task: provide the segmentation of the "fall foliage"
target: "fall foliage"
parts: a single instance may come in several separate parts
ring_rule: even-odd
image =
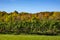
[[[16,11],[9,13],[8,13],[4,11],[2,11],[4,12],[0,11],[0,33],[13,34],[11,33],[18,34],[22,33],[29,34],[52,34],[50,35],[55,34],[59,34],[60,32],[60,12],[42,12],[36,13],[32,14],[34,13],[22,12],[20,13]]]

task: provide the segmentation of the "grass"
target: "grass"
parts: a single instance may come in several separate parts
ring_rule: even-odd
[[[4,36],[4,34],[0,34],[0,40],[60,40],[60,36],[50,36],[38,35],[9,35],[5,34]]]

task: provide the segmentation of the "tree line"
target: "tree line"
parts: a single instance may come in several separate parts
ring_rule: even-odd
[[[60,34],[60,12],[40,12],[36,13],[32,14],[34,13],[22,12],[20,13],[16,11],[8,13],[4,11],[1,12],[0,10],[0,34],[33,34],[46,35],[53,35]]]

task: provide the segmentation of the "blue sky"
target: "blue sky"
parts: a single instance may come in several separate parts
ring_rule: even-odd
[[[32,13],[44,11],[60,11],[60,0],[0,0],[0,11],[13,12],[15,10],[17,10],[19,12],[31,12]]]

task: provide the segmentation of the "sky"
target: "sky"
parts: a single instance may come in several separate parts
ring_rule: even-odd
[[[16,11],[21,12],[28,12],[33,13],[37,12],[50,11],[48,12],[55,11],[60,11],[60,0],[0,0],[0,11],[12,12],[16,10]]]

